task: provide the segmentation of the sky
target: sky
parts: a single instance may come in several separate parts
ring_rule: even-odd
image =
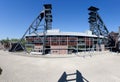
[[[0,0],[0,39],[13,38],[21,38],[22,36],[33,21],[39,14],[43,9],[43,5],[46,4],[52,4],[52,13],[53,17],[52,28],[55,29],[59,29],[64,32],[84,32],[90,29],[89,28],[88,17],[89,17],[88,13],[89,13],[88,9],[90,6],[94,6],[100,9],[98,12],[105,24],[108,30],[111,32],[111,31],[118,32],[118,28],[120,25],[120,0]]]

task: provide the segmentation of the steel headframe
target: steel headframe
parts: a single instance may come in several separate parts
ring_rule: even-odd
[[[45,50],[46,46],[46,34],[47,30],[53,29],[52,28],[52,15],[51,11],[52,9],[52,5],[50,4],[45,4],[44,7],[44,12],[45,20],[45,24],[43,34],[44,35],[43,42],[43,55],[45,55],[45,54],[46,48]]]
[[[92,34],[94,34],[98,36],[100,36],[101,35],[106,37],[107,36],[108,36],[109,31],[108,30],[101,18],[97,11],[100,9],[97,8],[92,6],[87,9],[90,11],[89,16],[88,20],[89,18],[89,21],[88,21],[90,25],[90,29],[92,32]]]
[[[43,46],[43,56],[45,53],[45,49],[46,43],[45,42],[46,38],[46,34],[47,30],[53,29],[52,28],[52,15],[51,11],[52,9],[52,5],[50,4],[44,4],[44,8],[43,11],[41,11],[39,15],[37,17],[32,23],[26,31],[18,43],[19,44],[21,44],[22,40],[24,40],[26,35],[29,33],[30,36],[30,34],[34,34],[38,37],[39,37],[40,40],[41,39],[42,40]],[[43,35],[43,38],[40,38],[40,36],[39,36],[39,32],[42,31]],[[41,25],[40,24],[43,19],[44,19],[44,23],[45,24]],[[14,51],[16,51],[16,49],[18,45],[16,45],[13,50]],[[25,47],[24,47],[21,45],[22,48],[26,51]]]

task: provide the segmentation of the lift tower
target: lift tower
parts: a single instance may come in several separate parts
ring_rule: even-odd
[[[87,9],[90,11],[89,16],[88,20],[89,18],[89,21],[88,21],[90,25],[90,29],[92,32],[92,34],[94,34],[98,36],[100,36],[101,35],[106,37],[107,35],[108,37],[109,32],[107,28],[101,18],[97,11],[100,9],[97,8],[92,6]]]
[[[43,55],[45,54],[46,48],[45,50],[46,46],[46,34],[47,30],[53,29],[52,28],[52,16],[51,12],[52,6],[49,4],[45,4],[44,7],[44,11],[45,21],[45,25],[43,33],[44,34],[43,43]]]
[[[89,19],[88,17],[89,21],[88,21],[90,25],[90,30],[93,32],[91,33],[98,36],[98,46],[100,51],[101,49],[101,41],[100,36],[108,37],[109,33],[108,29],[107,28],[101,18],[99,14],[98,13],[99,8],[97,8],[92,6],[87,9],[90,11],[89,14]],[[109,41],[105,41],[104,39],[104,43],[107,44],[108,42]]]
[[[29,34],[34,34],[39,38],[42,40],[43,50],[42,48],[43,52],[43,56],[45,53],[45,49],[46,43],[45,42],[46,38],[46,34],[47,30],[53,29],[52,28],[52,14],[51,9],[52,11],[52,5],[50,4],[44,4],[44,8],[43,9],[40,13],[32,23],[26,31],[20,40],[17,44],[18,45],[14,45],[16,46],[12,47],[10,51],[14,51],[13,52],[18,50],[19,46],[18,48],[19,44],[24,50],[26,50],[25,47],[24,48],[21,44],[22,40],[24,40],[26,35],[28,34],[31,35]],[[40,38],[39,35],[40,32],[42,32],[44,36],[43,38]],[[41,24],[41,23],[43,19],[44,24]]]

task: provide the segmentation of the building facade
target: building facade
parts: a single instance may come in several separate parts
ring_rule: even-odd
[[[45,41],[45,50],[46,54],[70,54],[79,52],[84,51],[95,51],[100,49],[101,47],[101,45],[98,45],[101,44],[103,45],[104,43],[103,44],[103,39],[102,35],[101,37],[99,37],[95,35],[91,35],[93,34],[89,31],[85,33],[75,32],[60,32],[60,30],[48,30],[46,34]],[[27,45],[28,44],[33,44],[33,47],[34,49],[42,51],[43,49],[43,33],[39,33],[38,35],[40,36],[36,36],[35,34],[30,34],[32,35],[26,36]],[[102,48],[102,50],[104,50],[103,46]]]

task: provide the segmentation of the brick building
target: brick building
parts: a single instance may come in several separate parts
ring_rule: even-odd
[[[99,44],[98,46],[99,42],[101,45],[103,42],[103,37],[101,36],[99,37],[95,35],[92,35],[91,31],[87,31],[86,33],[74,32],[62,32],[59,30],[48,30],[46,34],[45,45],[45,50],[46,54],[67,54],[76,53],[81,51],[85,51],[98,50],[99,46],[98,48]],[[35,45],[33,47],[34,49],[42,51],[43,47],[43,33],[39,33],[38,35],[40,36],[36,36],[36,34],[32,34],[28,36],[26,36],[26,38],[27,44],[31,44]]]

